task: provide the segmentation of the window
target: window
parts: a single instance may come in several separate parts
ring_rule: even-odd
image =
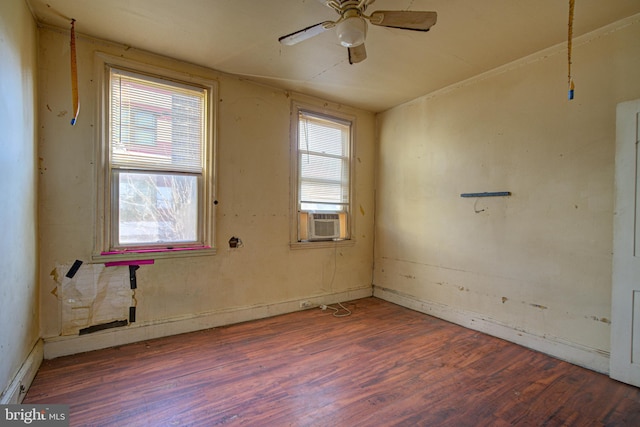
[[[193,254],[193,250],[211,251],[213,242],[213,111],[214,87],[211,81],[188,78],[181,80],[172,72],[168,78],[112,63],[105,62],[105,74],[101,160],[104,182],[100,185],[103,204],[98,210],[102,233],[97,240],[99,256],[129,254],[138,259],[149,253],[172,253]]]
[[[295,208],[297,223],[294,242],[346,240],[350,239],[351,233],[352,165],[352,152],[353,118],[332,112],[327,113],[295,104],[294,108],[295,126],[295,168],[295,187],[292,192],[295,196]]]

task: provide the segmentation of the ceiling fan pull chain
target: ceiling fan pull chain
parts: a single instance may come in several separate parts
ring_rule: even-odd
[[[572,75],[571,67],[572,65],[572,48],[573,28],[574,8],[575,0],[569,0],[569,11],[568,34],[568,85],[569,83],[568,97],[569,101],[574,99],[574,91],[575,87]]]

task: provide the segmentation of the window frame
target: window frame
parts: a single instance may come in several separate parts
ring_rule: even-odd
[[[97,199],[95,215],[96,222],[92,260],[99,261],[121,261],[211,255],[216,253],[215,238],[216,170],[218,82],[214,80],[135,61],[98,52],[96,53],[95,70],[98,91],[97,126],[96,174],[97,192]],[[198,198],[198,242],[183,244],[146,244],[115,248],[113,244],[114,234],[117,228],[112,226],[114,205],[118,205],[116,185],[117,173],[113,174],[110,162],[110,68],[122,70],[149,77],[150,81],[157,80],[197,87],[205,90],[205,139],[203,149],[203,168],[197,192]],[[147,169],[151,173],[162,173],[162,170]],[[165,172],[168,176],[174,172]],[[133,168],[132,172],[139,171]]]
[[[353,207],[355,198],[355,174],[356,116],[342,111],[337,108],[330,108],[327,103],[317,104],[293,100],[291,104],[290,119],[290,169],[291,218],[290,225],[290,245],[291,249],[319,248],[341,246],[350,246],[355,244],[355,216]],[[299,161],[300,156],[299,149],[299,130],[300,122],[299,118],[302,111],[323,119],[331,120],[340,124],[349,123],[348,171],[349,181],[348,185],[349,193],[346,212],[340,215],[341,226],[345,227],[346,237],[333,240],[300,240],[301,226],[305,224],[305,219],[299,209],[300,204],[299,185],[300,176]]]

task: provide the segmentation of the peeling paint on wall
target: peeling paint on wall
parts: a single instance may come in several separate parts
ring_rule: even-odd
[[[611,324],[611,320],[607,319],[609,318],[603,317],[602,318],[595,316],[585,316],[585,318],[590,319],[595,321],[600,322],[607,324]]]
[[[77,335],[81,329],[91,326],[103,324],[119,320],[125,320],[129,318],[129,307],[134,305],[134,291],[130,288],[129,277],[129,270],[127,266],[113,267],[106,268],[103,264],[81,264],[74,274],[70,274],[74,263],[56,265],[55,269],[51,272],[51,276],[57,284],[56,294],[60,302],[61,322],[61,335]]]

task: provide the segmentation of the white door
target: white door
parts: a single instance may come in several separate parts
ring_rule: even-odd
[[[640,100],[620,103],[617,108],[616,141],[615,189],[613,267],[610,377],[640,387],[640,143]]]

